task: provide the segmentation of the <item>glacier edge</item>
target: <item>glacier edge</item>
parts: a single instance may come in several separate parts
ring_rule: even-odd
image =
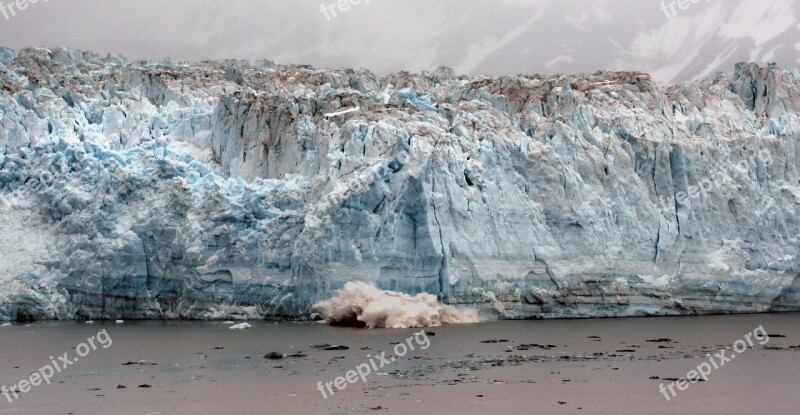
[[[0,49],[0,253],[0,319],[307,319],[313,305],[354,279],[408,294],[431,293],[447,304],[471,306],[501,318],[594,317],[785,311],[800,310],[798,267],[798,133],[800,129],[800,74],[796,69],[740,63],[732,75],[663,88],[638,72],[601,72],[585,75],[532,75],[469,78],[446,68],[420,74],[400,73],[381,78],[365,70],[325,70],[260,61],[140,62],[68,49]]]

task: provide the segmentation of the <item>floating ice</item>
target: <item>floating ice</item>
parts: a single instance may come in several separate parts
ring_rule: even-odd
[[[475,310],[465,309],[459,309],[455,307],[438,303],[436,297],[430,294],[422,293],[412,296],[398,292],[381,290],[370,284],[363,282],[348,282],[334,297],[316,304],[312,307],[323,311],[328,322],[334,324],[362,324],[369,328],[394,328],[433,327],[445,324],[475,323],[479,322],[478,314]]]
[[[251,327],[251,325],[250,324],[245,322],[246,323],[243,323],[231,326],[229,329],[239,330],[250,329]]]

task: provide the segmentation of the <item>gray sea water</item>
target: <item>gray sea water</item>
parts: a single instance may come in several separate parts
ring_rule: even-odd
[[[233,330],[222,322],[80,322],[46,322],[0,327],[0,385],[13,392],[21,383],[50,364],[67,354],[70,365],[24,393],[0,395],[0,414],[304,414],[552,414],[676,414],[739,414],[749,413],[796,414],[800,404],[797,386],[800,376],[800,314],[765,314],[755,315],[579,320],[500,321],[426,329],[428,335],[413,329],[386,330],[333,327],[326,324],[251,322],[251,329]],[[686,384],[686,389],[664,394],[659,388],[683,377],[726,347],[726,362],[711,370],[706,381]],[[363,373],[366,363],[370,371],[338,390],[335,381],[360,367]],[[321,344],[346,345],[348,350],[320,350],[310,346]],[[268,352],[298,356],[275,360],[263,358]],[[752,334],[761,326],[769,338],[762,343]],[[742,339],[748,347],[740,354],[732,346]],[[386,364],[375,358],[385,351]]]

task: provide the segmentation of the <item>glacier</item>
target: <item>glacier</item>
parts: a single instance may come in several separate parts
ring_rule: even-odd
[[[354,280],[410,295],[426,293],[451,306],[476,308],[482,315],[506,319],[678,315],[800,310],[798,218],[800,150],[800,73],[795,69],[744,63],[711,79],[664,87],[642,72],[467,77],[445,67],[418,74],[402,72],[380,77],[367,70],[328,70],[263,61],[135,61],[70,49],[0,49],[0,320],[71,319],[252,319],[301,320],[314,318],[312,307]]]

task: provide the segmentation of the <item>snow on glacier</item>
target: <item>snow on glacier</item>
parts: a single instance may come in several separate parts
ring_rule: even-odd
[[[411,296],[427,292],[446,305],[472,307],[505,318],[664,315],[727,312],[797,310],[800,306],[798,270],[798,71],[774,66],[738,65],[733,75],[669,87],[654,84],[646,73],[603,72],[587,75],[534,75],[468,78],[445,68],[420,74],[399,73],[380,78],[365,70],[325,70],[260,61],[142,62],[66,49],[1,50],[0,60],[0,320],[179,318],[235,320],[310,318],[313,304],[330,299],[351,280]]]

